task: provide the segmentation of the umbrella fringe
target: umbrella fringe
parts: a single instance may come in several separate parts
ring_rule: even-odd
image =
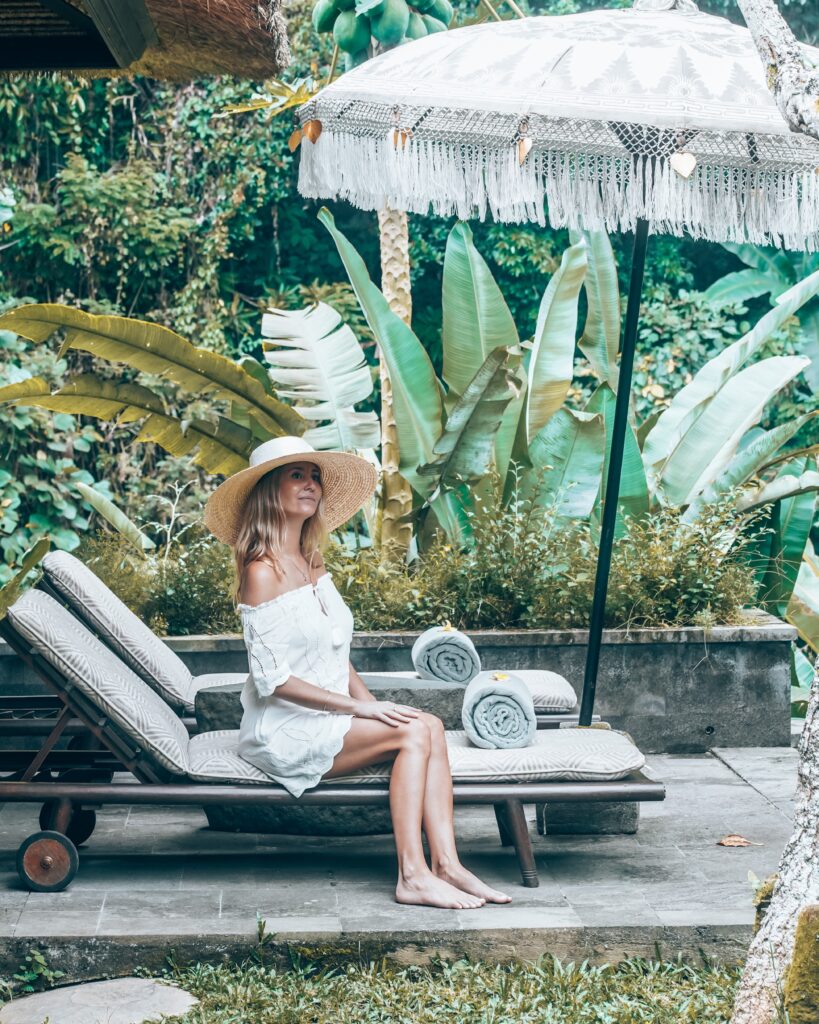
[[[521,166],[516,146],[489,148],[424,139],[397,140],[392,130],[379,137],[360,137],[325,129],[316,143],[303,142],[298,189],[308,198],[343,199],[366,211],[389,207],[414,213],[485,219],[488,214],[501,223],[527,221],[545,225],[548,218],[552,226],[614,231],[633,231],[639,218],[649,219],[654,232],[814,251],[819,247],[819,235],[804,228],[819,221],[819,175],[814,168],[730,167],[698,164],[688,179],[675,172],[666,160],[533,149]]]

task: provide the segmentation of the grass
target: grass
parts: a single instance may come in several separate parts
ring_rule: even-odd
[[[296,957],[291,970],[283,970],[257,962],[218,965],[200,964],[170,971],[167,977],[198,997],[201,1004],[183,1017],[168,1018],[166,1024],[300,1024],[689,1024],[721,1024],[729,1021],[739,969],[703,963],[696,966],[677,961],[628,960],[616,965],[564,964],[549,956],[535,962],[496,964],[464,961],[439,962],[427,967],[393,967],[387,963],[330,967]]]

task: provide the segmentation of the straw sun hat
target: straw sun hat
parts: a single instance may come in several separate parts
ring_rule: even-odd
[[[331,451],[317,452],[310,444],[296,436],[283,436],[266,441],[250,452],[249,467],[230,476],[212,493],[206,505],[204,517],[205,524],[216,537],[231,546],[235,544],[244,513],[245,505],[253,488],[262,477],[277,467],[296,462],[311,462],[320,468],[324,507],[324,518],[328,530],[333,530],[350,519],[373,493],[378,482],[375,467],[361,457],[353,454]]]

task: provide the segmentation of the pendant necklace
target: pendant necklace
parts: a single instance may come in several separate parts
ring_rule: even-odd
[[[311,576],[307,575],[301,567],[289,556],[284,556],[291,562],[305,582],[305,584],[311,586],[313,594],[316,598],[323,614],[327,616],[328,614],[323,602],[317,591],[317,582],[313,583]],[[313,567],[309,567],[311,572]]]
[[[314,595],[324,616],[329,619],[329,614],[326,608],[323,600],[317,589],[318,579],[314,584],[311,578],[304,571],[290,556],[284,556],[292,563],[304,580],[306,585],[311,586]],[[338,625],[332,625],[331,634],[331,641],[334,648],[341,648],[344,642],[344,633]],[[310,571],[312,572],[312,566],[309,566]]]

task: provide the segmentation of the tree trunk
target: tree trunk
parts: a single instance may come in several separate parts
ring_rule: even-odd
[[[801,132],[819,139],[819,70],[810,67],[798,42],[779,11],[774,0],[737,0],[767,73],[768,85],[785,120],[793,131]]]
[[[776,885],[762,925],[752,942],[735,1004],[731,1024],[772,1024],[781,1019],[778,1013],[784,979],[793,955],[795,930],[799,913],[803,906],[819,903],[819,668],[813,678],[805,725],[799,747],[798,787],[794,831],[781,857]]]
[[[400,562],[406,557],[412,535],[412,523],[398,521],[412,511],[412,493],[409,483],[399,474],[399,452],[396,426],[393,409],[392,392],[386,361],[380,355],[381,412],[382,506],[380,536],[382,559]],[[411,289],[409,259],[408,222],[406,213],[385,208],[378,211],[382,277],[382,291],[392,310],[408,324],[411,320]]]

